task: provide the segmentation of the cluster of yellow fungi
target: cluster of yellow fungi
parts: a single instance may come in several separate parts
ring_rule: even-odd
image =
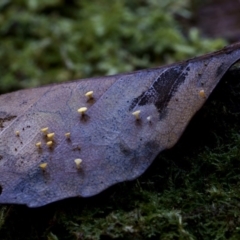
[[[53,139],[55,135],[55,133],[48,133],[48,129],[50,128],[47,127],[45,127],[41,129],[41,131],[47,138],[46,146],[47,145],[50,149],[53,145],[53,140],[55,139]],[[38,142],[34,145],[36,145],[36,147],[40,149],[42,147],[42,143],[40,142]]]
[[[45,127],[41,129],[41,132],[46,136],[47,140],[46,145],[50,148],[52,148],[54,144],[54,139],[55,133],[53,132],[48,133],[49,128],[47,127]],[[82,159],[79,158],[74,160],[77,169],[81,169],[80,168],[82,162]],[[82,107],[77,110],[83,117],[86,113],[87,109],[87,107]],[[93,99],[93,91],[88,91],[85,95],[89,101],[90,100]],[[40,164],[39,166],[44,172],[46,169],[48,164],[46,162]],[[38,142],[35,144],[38,149],[41,149],[42,147],[42,143],[40,142]],[[66,139],[70,139],[71,135],[70,131],[65,134]],[[16,131],[16,136],[19,136],[19,131]]]
[[[53,132],[48,133],[49,128],[47,127],[45,127],[41,129],[41,132],[46,136],[47,140],[46,145],[50,148],[52,148],[54,144],[54,139],[55,133]],[[141,110],[137,110],[133,112],[132,113],[132,114],[135,118],[136,121],[139,121],[141,119],[140,112],[141,114]],[[86,107],[80,107],[77,111],[82,117],[87,113],[85,112],[89,109]],[[74,160],[77,169],[81,169],[80,168],[82,162],[82,159],[79,158]],[[89,92],[85,93],[85,98],[86,96],[88,101],[89,100],[93,99],[93,91],[87,91]],[[48,164],[46,162],[39,164],[40,170],[41,168],[44,172],[46,169]],[[199,96],[203,98],[206,98],[206,95],[204,90],[203,89],[199,91]],[[42,143],[40,142],[38,142],[35,144],[38,149],[41,149],[42,147]],[[70,139],[71,135],[70,131],[65,134],[66,139]],[[148,116],[147,119],[147,120],[150,124],[152,121],[152,116]],[[15,131],[15,135],[18,137],[20,136],[20,132],[19,131]]]
[[[41,129],[41,132],[46,136],[47,140],[46,145],[50,148],[52,148],[54,144],[54,138],[55,134],[54,132],[48,133],[48,129],[50,128],[47,127],[45,127]],[[40,170],[41,168],[44,172],[46,169],[48,164],[46,162],[39,164]],[[75,161],[74,159],[77,169],[80,169],[80,164],[82,163],[78,160],[80,159],[76,159]],[[41,149],[42,145],[42,143],[40,142],[38,142],[35,144],[38,149]],[[65,135],[66,139],[70,139],[70,133],[68,132],[69,133],[65,133]]]

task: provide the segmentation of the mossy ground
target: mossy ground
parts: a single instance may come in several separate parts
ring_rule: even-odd
[[[14,1],[0,0],[0,7],[0,75],[0,93],[8,92],[22,88],[36,87],[44,84],[61,82],[75,79],[113,74],[156,66],[185,59],[221,48],[226,43],[220,39],[210,40],[202,37],[196,29],[190,29],[183,34],[183,27],[173,16],[178,16],[188,20],[192,17],[190,0],[130,0],[118,0],[114,1],[104,0],[18,0]]]
[[[236,70],[227,74],[213,93],[208,101],[192,120],[182,137],[175,147],[160,154],[144,175],[134,181],[119,184],[94,197],[86,199],[75,198],[62,201],[37,209],[30,209],[24,206],[2,206],[0,214],[0,233],[1,239],[119,239],[231,239],[240,239],[240,123],[240,71]]]

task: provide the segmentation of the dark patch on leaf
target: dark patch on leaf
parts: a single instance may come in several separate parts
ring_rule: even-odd
[[[132,154],[132,153],[131,149],[127,146],[128,145],[122,142],[119,144],[119,148],[122,153],[126,156],[128,156]]]
[[[160,120],[166,113],[166,107],[177,89],[184,81],[187,76],[190,69],[188,66],[186,69],[186,63],[185,65],[175,66],[165,71],[160,75],[149,89],[141,94],[141,95],[133,100],[129,109],[130,111],[136,107],[137,105],[142,106],[147,105],[153,103],[156,107],[157,108],[160,115]]]
[[[3,129],[4,127],[4,123],[12,120],[16,118],[18,116],[6,116],[8,117],[0,118],[0,128]]]
[[[80,151],[81,149],[81,147],[79,146],[77,146],[71,149],[74,151]]]

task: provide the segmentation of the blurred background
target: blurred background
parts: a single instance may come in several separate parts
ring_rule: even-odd
[[[213,1],[183,0],[117,0],[113,1],[102,0],[0,0],[0,93],[8,92],[23,88],[34,87],[50,83],[56,83],[76,79],[120,73],[147,68],[182,60],[222,48],[225,45],[240,39],[240,1],[234,0],[217,0]]]

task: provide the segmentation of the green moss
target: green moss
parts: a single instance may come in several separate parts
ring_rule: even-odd
[[[190,29],[186,35],[182,34],[180,24],[174,18],[175,13],[188,19],[191,14],[189,1],[175,0],[158,1],[154,0],[146,1],[131,1],[123,0],[119,1],[97,0],[90,1],[86,0],[79,1],[75,0],[68,1],[60,0],[43,1],[31,0],[25,0],[11,1],[5,0],[0,3],[1,14],[0,19],[0,63],[0,70],[1,74],[0,89],[1,93],[27,87],[32,87],[54,82],[59,82],[86,77],[99,76],[124,72],[160,65],[188,58],[220,48],[226,43],[222,40],[210,40],[202,38],[196,29]]]

